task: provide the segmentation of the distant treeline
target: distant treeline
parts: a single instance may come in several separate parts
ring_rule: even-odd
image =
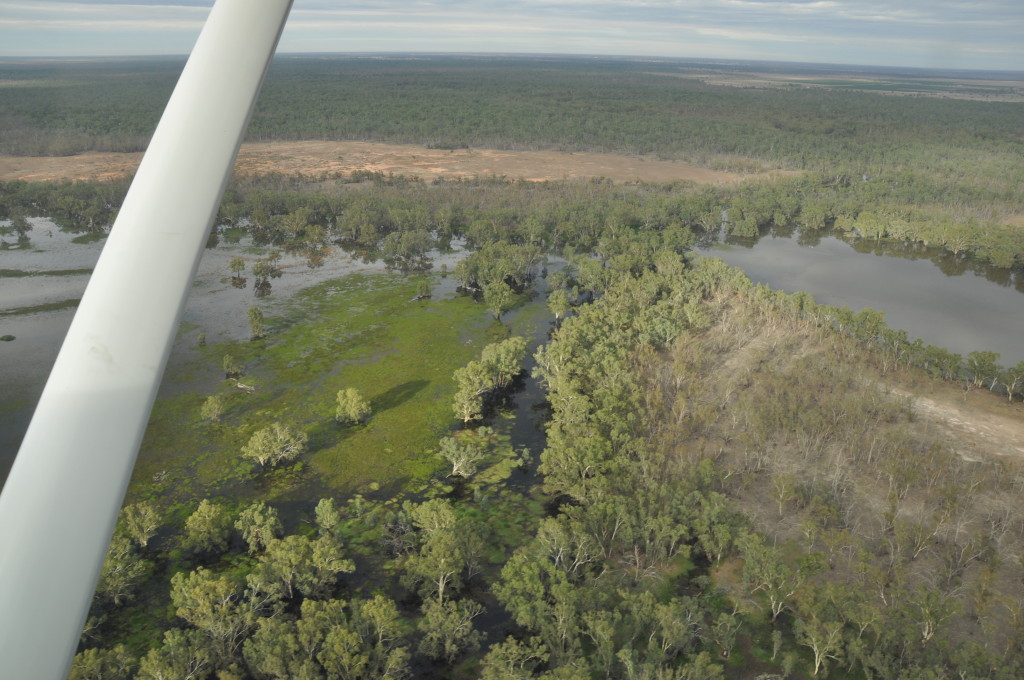
[[[295,228],[283,218],[302,207],[310,212],[308,219],[322,228],[324,237],[344,238],[368,252],[377,250],[391,232],[420,231],[429,234],[428,245],[443,244],[457,236],[479,243],[510,239],[558,249],[568,245],[586,252],[618,242],[628,233],[685,232],[684,242],[722,230],[734,236],[754,237],[770,229],[799,229],[806,234],[831,230],[868,241],[941,248],[965,262],[990,264],[1006,270],[1024,265],[1024,230],[1000,223],[998,216],[1024,209],[1022,196],[966,184],[952,194],[942,184],[902,171],[886,170],[874,175],[808,173],[774,182],[748,182],[734,187],[701,187],[690,184],[636,184],[616,186],[600,180],[582,183],[530,183],[497,178],[435,182],[430,187],[418,179],[363,172],[334,180],[334,190],[311,197],[308,188],[312,178],[275,176],[238,180],[223,198],[219,221],[220,226],[244,225],[257,239],[271,243],[287,242]],[[104,232],[112,222],[128,184],[123,181],[111,183],[0,183],[0,219],[48,216],[63,228]],[[346,190],[351,183],[374,183],[373,192]]]
[[[249,129],[250,140],[311,139],[354,139],[425,144],[437,148],[483,147],[651,154],[737,171],[773,167],[875,176],[884,168],[906,172],[905,185],[922,185],[947,200],[975,209],[990,207],[993,197],[1017,195],[1024,180],[1024,104],[892,96],[865,92],[794,88],[744,88],[707,85],[696,79],[672,76],[698,74],[697,66],[619,60],[437,57],[394,59],[280,57],[274,62]],[[8,83],[0,100],[0,152],[27,155],[59,155],[88,150],[142,150],[180,70],[181,61],[105,62],[70,66],[33,62],[0,67],[0,78]]]

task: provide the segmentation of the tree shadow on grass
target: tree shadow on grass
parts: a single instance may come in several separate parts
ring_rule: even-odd
[[[365,424],[353,425],[341,425],[332,418],[315,424],[307,433],[309,437],[306,450],[307,455],[324,449],[333,447],[348,438],[366,426]]]
[[[398,385],[376,396],[371,399],[372,417],[377,414],[395,407],[399,406],[409,400],[430,383],[425,380],[413,380]]]
[[[331,420],[316,423],[311,429],[307,430],[309,437],[307,448],[307,453],[313,453],[323,449],[333,447],[368,426],[365,424],[343,425]],[[371,414],[367,422],[372,423],[373,418],[383,412],[401,405],[410,399],[430,383],[425,380],[414,380],[400,384],[376,396],[370,400],[371,408]]]

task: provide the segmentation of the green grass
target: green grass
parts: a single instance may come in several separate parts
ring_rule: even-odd
[[[79,244],[88,244],[98,242],[104,240],[108,235],[107,233],[99,232],[89,232],[72,238],[72,243]]]
[[[0,317],[25,315],[43,312],[57,311],[70,308],[76,308],[80,302],[80,299],[69,299],[56,302],[30,306],[20,307],[4,310],[0,310]]]
[[[257,387],[252,395],[237,389],[228,380],[215,389],[225,399],[226,409],[219,423],[200,422],[199,410],[208,394],[187,390],[157,401],[133,478],[131,498],[169,494],[180,499],[210,496],[260,497],[267,499],[309,499],[316,493],[335,492],[343,495],[376,483],[395,487],[427,479],[441,468],[442,460],[432,454],[437,439],[456,423],[449,404],[454,393],[451,372],[475,357],[490,338],[492,323],[483,307],[469,299],[408,301],[416,294],[415,282],[398,276],[360,274],[315,286],[281,303],[270,298],[263,303],[269,335],[261,341],[212,344],[200,349],[201,366],[191,365],[164,379],[174,381],[197,372],[222,377],[221,358],[228,353],[247,369],[242,381]],[[304,429],[309,435],[309,449],[299,464],[280,470],[258,471],[239,457],[239,451],[254,431],[276,420]],[[374,411],[365,425],[343,427],[334,422],[337,391],[348,386],[357,387],[370,402]],[[165,473],[162,482],[153,482],[154,474]]]
[[[0,269],[0,278],[18,278],[42,276],[68,276],[89,275],[94,271],[90,268],[82,269],[58,270],[34,271],[30,271],[10,269]]]

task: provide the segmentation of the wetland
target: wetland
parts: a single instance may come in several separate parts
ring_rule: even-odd
[[[818,70],[663,61],[441,57],[387,60],[333,58],[277,60],[250,130],[248,152],[222,203],[184,315],[72,671],[72,678],[543,678],[964,677],[1015,679],[1024,671],[1022,460],[1024,369],[1018,342],[1023,264],[1019,88],[1011,77],[974,82],[969,99],[940,96],[947,80],[865,73],[839,78]],[[36,64],[4,65],[6,79],[29,79],[0,102],[2,167],[25,173],[0,182],[0,330],[2,359],[4,453],[12,451],[114,215],[173,62],[79,64],[47,85]],[[92,113],[98,96],[120,111],[118,131]],[[263,454],[271,430],[289,447]]]

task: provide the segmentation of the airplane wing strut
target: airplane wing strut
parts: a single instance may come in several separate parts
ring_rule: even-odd
[[[0,499],[0,678],[64,680],[67,676],[186,299],[258,93],[291,6],[292,0],[218,0],[211,12],[165,110],[109,236],[56,361]]]

